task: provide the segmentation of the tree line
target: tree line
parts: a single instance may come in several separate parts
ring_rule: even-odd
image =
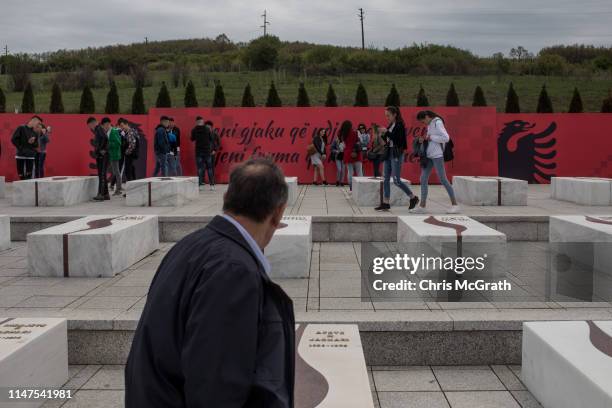
[[[115,83],[111,82],[104,106],[104,114],[120,114],[120,105],[118,89]],[[90,87],[86,85],[82,91],[80,100],[79,113],[84,114],[97,113],[95,100]],[[148,111],[144,101],[143,85],[138,85],[133,93],[130,113],[135,114],[144,114]],[[507,92],[505,108],[505,113],[521,113],[521,107],[519,97],[511,82]],[[547,90],[546,85],[542,85],[536,109],[536,113],[554,113],[553,104]],[[61,88],[56,82],[52,88],[49,109],[49,113],[64,113]],[[27,83],[24,90],[21,107],[21,113],[36,113],[32,84]],[[172,108],[173,104],[166,83],[162,82],[155,104],[156,108]],[[186,83],[183,103],[185,107],[199,107],[195,86],[192,81]],[[220,81],[215,81],[212,107],[222,108],[227,106],[224,90]],[[265,102],[265,107],[280,107],[284,106],[274,83],[271,82]],[[361,83],[357,86],[353,107],[369,107],[368,93],[364,85]],[[561,112],[576,113],[584,113],[582,99],[579,90],[575,88],[568,109]],[[304,83],[300,83],[295,104],[286,106],[308,107],[312,106]],[[403,106],[397,87],[393,83],[385,100],[385,106]],[[481,86],[477,86],[474,91],[471,106],[476,107],[486,107],[487,103],[484,91]],[[460,100],[453,83],[451,83],[446,96],[446,106],[453,107],[461,106]],[[255,100],[249,83],[244,88],[241,104],[242,107],[256,107]],[[334,87],[329,83],[324,106],[329,107],[339,107]],[[414,104],[419,107],[426,107],[430,105],[425,89],[421,85]],[[612,113],[612,92],[609,92],[607,97],[602,101],[601,113]],[[6,112],[6,96],[0,87],[0,113]]]

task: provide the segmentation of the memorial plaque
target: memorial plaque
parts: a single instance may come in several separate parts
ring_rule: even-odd
[[[154,177],[150,178],[142,179],[126,182],[126,206],[164,207],[181,206],[197,198],[199,194],[198,177]]]
[[[296,177],[285,177],[285,180],[288,186],[288,199],[287,206],[294,206],[297,200],[298,196],[298,178]]]
[[[612,205],[612,179],[607,178],[587,177],[551,177],[551,197],[558,200],[567,201],[582,205],[591,206],[608,206]]]
[[[2,251],[10,248],[11,239],[10,226],[10,216],[0,215],[0,251]]]
[[[75,277],[111,277],[124,270],[159,248],[158,216],[146,215],[127,215],[125,216],[90,216],[32,233],[27,235],[27,253],[30,276]]]
[[[383,178],[365,177],[352,177],[352,196],[356,204],[361,207],[376,206],[382,202],[383,196]],[[391,180],[390,184],[391,188],[390,203],[392,205],[398,206],[403,205],[409,205],[410,198],[397,186]],[[403,179],[402,180],[406,185],[410,186],[410,181]]]
[[[37,400],[9,402],[7,393],[9,388],[31,389],[58,389],[68,380],[68,359],[67,324],[65,319],[53,318],[0,318],[0,386],[3,394],[0,400],[0,407],[41,407],[45,400]]]
[[[356,325],[312,324],[299,324],[296,329],[296,367],[295,390],[295,408],[370,408],[374,407],[365,361],[358,329]]]
[[[310,216],[283,216],[281,226],[275,233],[270,243],[265,250],[265,254],[271,265],[271,276],[277,278],[306,278],[309,276],[312,246],[312,224]]]
[[[6,194],[6,187],[5,178],[4,176],[0,176],[0,199],[5,198]]]
[[[69,206],[89,201],[98,194],[98,178],[93,176],[72,176],[70,177],[51,177],[27,180],[16,181],[12,183],[12,191],[11,198],[13,206],[31,206],[40,207]]]
[[[455,242],[459,241],[468,242],[501,243],[506,242],[506,236],[502,233],[476,221],[470,217],[459,215],[450,215],[446,216],[404,216],[398,217],[398,223],[397,242]]]
[[[528,182],[524,180],[500,177],[478,176],[453,176],[453,188],[459,203],[475,206],[527,206]]]
[[[522,381],[544,408],[574,408],[578,407],[601,408],[612,407],[612,321],[556,321],[554,322],[527,322],[523,324],[522,365]]]

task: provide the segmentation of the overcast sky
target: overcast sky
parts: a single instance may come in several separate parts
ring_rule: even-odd
[[[612,0],[448,0],[426,1],[394,0],[363,0],[359,2],[340,0],[215,0],[0,0],[0,46],[8,45],[10,52],[35,52],[144,41],[145,36],[152,40],[211,37],[224,32],[234,41],[247,41],[261,35],[262,13],[266,8],[270,19],[269,32],[285,40],[294,40],[341,45],[361,46],[358,8],[363,6],[365,13],[366,46],[396,48],[407,44],[427,42],[452,45],[471,50],[478,55],[488,55],[500,51],[507,53],[512,46],[522,45],[534,53],[546,45],[582,43],[612,46]]]

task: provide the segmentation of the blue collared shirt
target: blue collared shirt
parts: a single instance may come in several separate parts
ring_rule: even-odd
[[[271,267],[269,262],[256,242],[246,229],[238,222],[232,217],[226,214],[222,214],[222,216],[236,227],[250,247],[255,254],[259,262],[264,269],[267,275],[271,274],[270,273]]]

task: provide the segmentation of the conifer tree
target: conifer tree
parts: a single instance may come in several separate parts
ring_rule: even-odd
[[[105,111],[106,114],[118,114],[120,110],[119,101],[119,96],[116,84],[114,80],[110,84],[110,88],[106,98]]]
[[[185,89],[184,104],[185,107],[198,107],[198,102],[197,100],[195,87],[192,81],[190,80],[189,80]]]
[[[226,107],[226,101],[224,91],[222,86],[220,82],[216,82],[214,91],[214,95],[212,105],[212,107],[216,107],[220,108],[222,107]]]
[[[356,107],[365,107],[369,106],[368,99],[367,91],[366,90],[362,83],[360,83],[357,88],[354,105]]]
[[[401,105],[400,96],[398,92],[395,84],[393,83],[389,93],[387,96],[385,103],[385,106],[393,106],[400,107]]]
[[[275,86],[274,82],[272,82],[269,90],[268,95],[265,106],[268,107],[280,107],[282,106],[282,102],[279,96]]]
[[[82,93],[80,103],[79,113],[84,114],[91,114],[95,113],[95,102],[93,94],[89,86],[84,86]]]
[[[24,90],[21,108],[21,113],[35,113],[35,105],[33,92],[31,82],[28,82]]]
[[[0,90],[0,113],[5,113],[6,111],[6,97],[1,87]]]
[[[247,84],[245,87],[242,98],[241,106],[244,107],[255,107],[256,105],[255,106],[254,96],[252,95],[251,88],[250,84]]]
[[[52,89],[49,110],[50,113],[64,113],[64,105],[63,105],[61,89],[57,83],[54,83]]]
[[[452,107],[456,107],[460,105],[459,98],[455,88],[454,83],[451,83],[450,87],[447,93],[446,100],[446,106]]]
[[[305,86],[303,82],[299,85],[297,100],[296,106],[299,107],[311,107],[310,102],[308,94],[305,88]]]
[[[170,95],[165,82],[162,82],[162,83],[156,102],[156,107],[159,108],[171,108],[171,105],[172,107]]]
[[[542,88],[539,96],[538,103],[536,111],[538,113],[553,113],[553,109],[552,102],[549,96],[545,84]]]
[[[575,88],[573,94],[572,99],[571,99],[569,108],[568,113],[583,113],[584,111],[583,104],[580,93],[579,92],[577,88]]]
[[[429,105],[429,101],[421,84],[417,97],[416,106],[419,107],[428,107]]]
[[[515,90],[511,81],[508,91],[506,100],[505,113],[520,113],[521,111],[520,109],[519,98]]]
[[[132,99],[131,114],[146,114],[146,109],[144,101],[143,90],[142,86],[139,84],[136,89],[133,95]]]
[[[612,113],[612,91],[609,91],[608,93],[608,97],[605,99],[604,100],[602,104],[601,113]]]
[[[477,86],[474,93],[472,106],[475,107],[485,107],[487,106],[487,102],[484,93],[483,89],[479,86]]]
[[[338,106],[336,93],[331,83],[330,83],[328,87],[325,104],[326,107],[336,107]]]

